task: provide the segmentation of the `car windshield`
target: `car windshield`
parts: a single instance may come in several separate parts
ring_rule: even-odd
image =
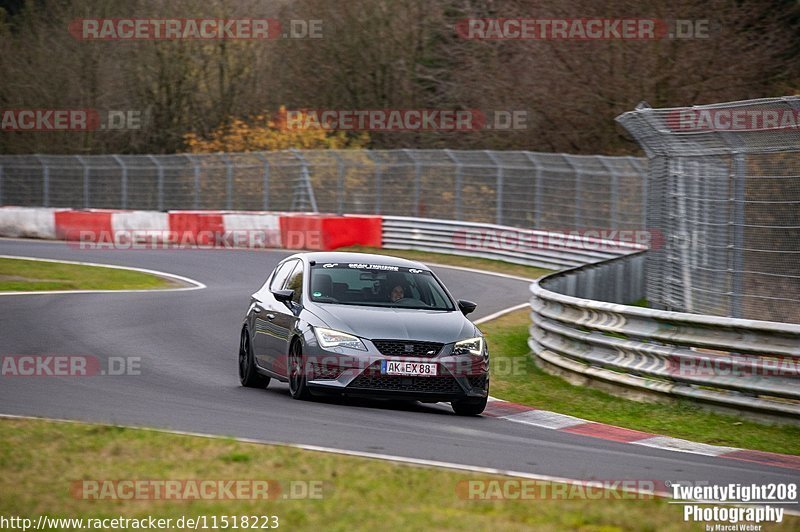
[[[318,263],[311,268],[311,282],[310,299],[315,302],[323,303],[383,307],[405,308],[450,311],[456,308],[442,286],[429,270],[377,264],[329,263]]]

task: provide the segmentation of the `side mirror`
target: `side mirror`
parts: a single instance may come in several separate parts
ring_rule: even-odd
[[[294,290],[286,289],[282,289],[278,290],[273,290],[271,291],[276,300],[280,302],[287,303],[293,299],[294,295]]]
[[[477,308],[477,304],[473,302],[465,300],[458,300],[458,306],[460,310],[465,316],[473,312]]]

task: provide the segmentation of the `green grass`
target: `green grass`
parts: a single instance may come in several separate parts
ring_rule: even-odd
[[[534,364],[527,344],[530,321],[528,310],[512,313],[482,325],[481,328],[487,336],[492,360],[491,395],[501,399],[604,423],[711,444],[737,447],[790,454],[800,454],[800,427],[789,425],[765,425],[735,417],[710,412],[683,400],[673,404],[644,403],[623,399],[595,389],[572,385],[560,378],[545,373]]]
[[[159,289],[177,286],[177,282],[157,276],[130,270],[20,259],[0,258],[0,291],[38,291],[61,290],[112,290],[135,289]]]
[[[550,270],[489,259],[478,258],[420,251],[412,250],[404,250],[384,249],[360,246],[353,246],[337,249],[337,251],[345,251],[395,256],[421,262],[465,267],[518,276],[531,279],[535,279],[554,271]]]
[[[507,477],[410,466],[385,461],[218,439],[174,435],[142,430],[71,423],[0,419],[0,515],[37,519],[40,514],[58,517],[102,518],[115,516],[170,518],[185,516],[278,515],[281,529],[349,531],[354,530],[567,530],[600,531],[643,530],[647,531],[686,530],[679,507],[659,499],[639,500],[509,500],[479,501],[463,498],[456,489],[460,481],[502,479]],[[75,496],[70,488],[75,480],[152,480],[275,480],[285,487],[291,481],[314,482],[323,487],[320,499],[232,500],[203,500],[185,501],[163,500],[87,500]],[[798,518],[786,517],[782,526],[787,529],[800,525]]]

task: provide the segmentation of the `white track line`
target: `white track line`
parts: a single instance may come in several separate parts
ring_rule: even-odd
[[[441,268],[453,269],[458,270],[481,274],[507,278],[512,279],[530,282],[534,282],[534,279],[515,275],[495,272],[466,267],[447,265],[442,264],[418,261],[421,262],[427,266]]]
[[[234,437],[175,430],[156,428],[100,423],[93,423],[67,419],[47,418],[20,415],[0,414],[0,418],[47,421],[87,425],[119,427],[129,429],[142,430],[160,433],[205,438],[217,440],[233,440],[244,443],[279,446],[297,449],[388,461],[415,466],[429,467],[487,474],[499,475],[529,479],[538,481],[597,487],[602,487],[604,483],[576,479],[478,466],[442,461],[342,449],[314,445],[278,442],[248,438]],[[669,494],[665,492],[653,492],[657,496],[670,498]],[[629,490],[636,493],[652,493],[639,490]]]
[[[525,308],[530,306],[530,303],[525,302],[515,306],[504,309],[484,317],[478,319],[473,322],[476,326],[486,322],[496,319],[502,316],[518,310],[521,310]]]
[[[15,259],[68,264],[134,271],[145,273],[178,281],[190,284],[192,286],[176,288],[148,289],[110,290],[68,290],[32,291],[0,292],[0,296],[33,295],[72,294],[101,293],[135,293],[189,291],[203,289],[207,288],[205,284],[193,279],[175,274],[155,270],[126,266],[115,265],[87,262],[63,260],[11,255],[0,255],[0,258]]]

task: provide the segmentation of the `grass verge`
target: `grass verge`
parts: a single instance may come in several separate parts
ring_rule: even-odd
[[[0,291],[39,291],[62,290],[114,290],[137,289],[156,289],[171,288],[179,285],[174,281],[138,271],[53,262],[18,259],[0,258]]]
[[[535,279],[553,272],[552,270],[494,260],[412,250],[406,250],[384,249],[360,246],[351,246],[344,248],[337,249],[337,251],[345,251],[395,256],[421,262],[465,267],[518,276],[531,279]]]
[[[480,326],[487,336],[492,360],[491,395],[501,399],[604,423],[711,444],[791,454],[800,454],[800,427],[785,425],[765,425],[735,417],[706,411],[684,400],[673,404],[642,403],[623,399],[598,390],[569,384],[561,378],[545,373],[534,364],[527,344],[530,321],[528,310],[523,310],[509,314]]]
[[[559,500],[469,500],[459,495],[459,482],[470,480],[503,480],[507,477],[408,466],[392,462],[226,440],[174,435],[135,429],[30,420],[0,420],[0,493],[0,515],[28,517],[36,521],[39,515],[77,518],[142,517],[171,518],[207,516],[278,515],[281,530],[463,530],[466,522],[470,530],[685,530],[680,508],[659,499]],[[322,484],[320,499],[242,500],[84,500],[74,488],[74,481],[128,480],[270,480],[283,487],[314,482]],[[783,526],[786,530],[800,525],[800,519],[785,516]]]

